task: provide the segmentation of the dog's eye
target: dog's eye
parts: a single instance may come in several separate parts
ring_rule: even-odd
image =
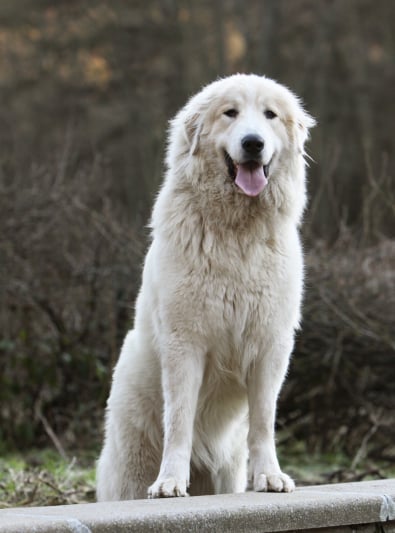
[[[275,113],[271,110],[268,109],[264,111],[264,114],[267,119],[275,119],[273,118],[277,117],[276,113]]]
[[[234,108],[232,108],[225,111],[224,114],[225,115],[231,118],[235,118],[238,114],[238,110]]]

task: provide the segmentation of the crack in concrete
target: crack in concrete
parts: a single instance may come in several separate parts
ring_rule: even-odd
[[[395,501],[389,496],[385,494],[381,496],[383,501],[382,502],[380,510],[380,520],[383,522],[395,519]]]

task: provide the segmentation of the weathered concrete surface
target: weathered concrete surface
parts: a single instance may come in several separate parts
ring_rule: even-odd
[[[131,501],[34,508],[19,508],[0,510],[0,533],[46,532],[51,533],[71,533],[182,532],[232,532],[236,533],[302,531],[356,531],[363,532],[374,531],[395,532],[395,479],[299,488],[292,494],[258,493],[249,493],[233,495],[203,496],[187,498]]]

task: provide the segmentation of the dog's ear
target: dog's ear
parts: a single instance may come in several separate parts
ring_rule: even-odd
[[[196,155],[199,150],[199,141],[203,123],[202,117],[200,113],[195,113],[186,117],[184,122],[185,126],[185,131],[188,141],[190,148],[190,152],[188,152],[192,155]]]
[[[310,115],[301,107],[299,107],[298,111],[292,122],[293,122],[293,134],[296,141],[297,146],[297,150],[302,154],[304,154],[304,145],[309,136],[309,130],[316,125],[316,120]]]

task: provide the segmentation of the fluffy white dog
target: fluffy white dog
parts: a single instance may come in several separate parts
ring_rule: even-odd
[[[152,214],[152,242],[145,261],[142,285],[137,301],[134,329],[127,334],[115,371],[106,415],[105,442],[97,468],[97,495],[99,500],[110,500],[182,496],[197,494],[243,492],[249,484],[254,491],[293,491],[295,482],[280,469],[276,454],[274,434],[276,402],[287,368],[299,322],[303,283],[303,262],[298,230],[306,200],[304,144],[313,121],[288,89],[265,77],[239,74],[212,83],[191,99],[171,123],[167,162],[167,173]]]

